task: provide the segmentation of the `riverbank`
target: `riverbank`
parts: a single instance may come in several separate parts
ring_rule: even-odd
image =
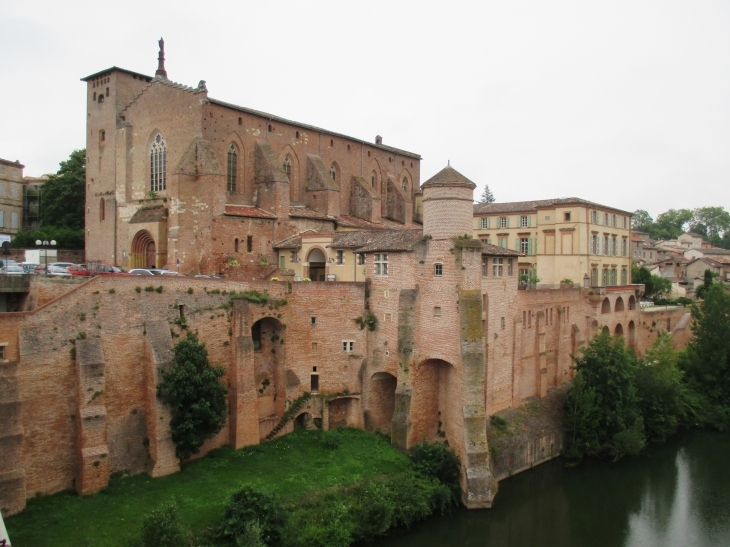
[[[341,429],[330,432],[312,431],[296,431],[266,444],[247,447],[237,451],[227,447],[213,451],[203,459],[184,465],[180,473],[154,479],[144,475],[112,480],[109,487],[95,495],[84,497],[68,492],[30,499],[24,512],[7,519],[6,524],[14,545],[31,545],[35,547],[77,547],[81,545],[108,546],[135,545],[139,537],[142,523],[152,509],[165,502],[175,501],[181,521],[198,537],[219,523],[232,493],[247,485],[277,495],[283,503],[292,503],[308,495],[336,487],[346,487],[362,480],[406,471],[411,467],[408,459],[392,448],[386,438],[353,429]]]

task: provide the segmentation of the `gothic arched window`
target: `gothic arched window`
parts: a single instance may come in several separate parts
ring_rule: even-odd
[[[336,180],[336,175],[337,173],[336,168],[334,164],[332,164],[330,168],[330,174],[332,179],[335,180]]]
[[[227,192],[235,192],[237,183],[237,149],[234,143],[229,146],[227,157]]]
[[[287,177],[287,178],[291,179],[291,167],[292,169],[291,161],[291,157],[288,155],[286,155],[283,161],[283,163],[282,168]]]
[[[151,191],[155,192],[164,191],[166,188],[166,144],[162,135],[158,133],[155,137],[152,144],[150,152],[150,179],[151,183],[150,187]]]
[[[408,185],[408,179],[404,177],[403,181],[402,182],[402,187],[405,193],[406,191],[407,193]]]

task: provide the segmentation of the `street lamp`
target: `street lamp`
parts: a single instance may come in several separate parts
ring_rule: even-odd
[[[48,269],[47,260],[47,252],[48,248],[54,248],[58,243],[54,240],[43,240],[43,241],[39,239],[35,241],[36,246],[41,247],[44,251],[44,268],[47,275],[49,273]]]

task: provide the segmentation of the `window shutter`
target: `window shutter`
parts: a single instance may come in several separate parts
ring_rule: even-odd
[[[534,241],[534,248],[533,246],[534,251],[534,255],[537,255],[538,253],[538,238],[535,238]]]
[[[507,216],[506,218],[505,216],[506,224],[506,228],[509,228],[509,216]]]
[[[532,238],[529,238],[528,241],[528,255],[532,255],[533,253],[533,242]]]
[[[520,238],[516,238],[516,245],[515,250],[521,252],[520,243]]]
[[[487,244],[491,244],[490,245],[492,244],[491,239],[487,239]]]
[[[531,217],[529,214],[527,217],[527,227],[531,227]]]

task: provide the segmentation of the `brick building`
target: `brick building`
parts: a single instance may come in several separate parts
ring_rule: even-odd
[[[159,65],[154,77],[114,67],[81,79],[87,84],[87,139],[86,258],[132,267],[175,267],[184,273],[218,273],[228,268],[231,275],[250,278],[256,267],[278,264],[272,244],[306,230],[325,232],[356,228],[377,228],[383,225],[413,227],[414,198],[420,183],[420,155],[384,145],[380,136],[372,143],[211,98],[204,81],[192,88],[169,80],[164,67],[164,44],[160,41]]]

